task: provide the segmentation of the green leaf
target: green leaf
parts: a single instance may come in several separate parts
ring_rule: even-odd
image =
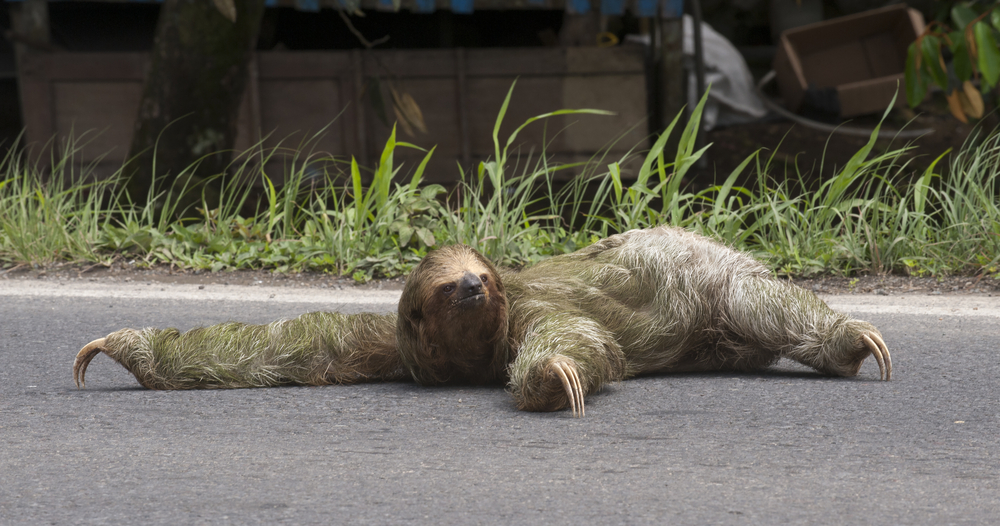
[[[723,211],[722,207],[735,182],[738,175],[742,173],[751,160],[758,159],[759,150],[752,153],[737,167],[732,171],[718,191],[713,208],[712,217],[715,218],[720,217]]]
[[[396,128],[394,124],[392,130],[380,157],[380,161],[373,179],[372,185],[369,189],[369,197],[374,191],[376,201],[375,205],[378,209],[382,209],[387,201],[390,188],[390,183],[394,173],[393,168],[393,158],[396,145]]]
[[[415,230],[418,237],[426,246],[431,247],[435,245],[436,241],[434,236],[432,232],[426,228],[422,227]]]
[[[971,79],[972,75],[972,62],[963,32],[955,31],[949,35],[952,41],[951,49],[953,56],[952,62],[955,74],[960,82]]]
[[[992,25],[1000,32],[1000,5],[996,6],[991,13],[990,17]]]
[[[620,206],[622,199],[622,188],[620,168],[619,164],[616,162],[608,165],[609,173],[613,185],[613,189],[615,197],[615,204]]]
[[[434,199],[438,195],[447,191],[442,185],[436,184],[432,184],[424,187],[420,190],[420,197],[423,199]]]
[[[408,225],[404,224],[399,227],[399,238],[400,246],[404,246],[408,245],[411,239],[414,232],[414,229]]]
[[[366,198],[363,191],[360,171],[356,159],[352,156],[350,169],[354,193],[354,206],[353,210],[356,230],[360,229],[367,207]]]
[[[907,102],[910,107],[915,107],[923,101],[927,92],[927,80],[921,73],[916,66],[917,59],[920,55],[915,42],[909,46],[905,68],[905,83]]]
[[[414,190],[418,187],[419,183],[422,178],[427,164],[436,149],[436,144],[425,156],[418,166],[412,177],[410,184],[410,189]]]
[[[932,178],[938,176],[933,172],[936,166],[945,156],[951,152],[951,148],[949,148],[934,160],[925,170],[924,174],[918,179],[914,185],[914,211],[922,215],[925,211],[926,197],[929,190]]]
[[[517,79],[515,79],[510,88],[503,102],[500,110],[496,119],[492,136],[495,148],[496,161],[502,161],[500,148],[499,133],[502,122],[507,110],[514,88],[516,85]]]
[[[978,55],[978,67],[986,83],[990,87],[995,86],[1000,78],[1000,50],[998,50],[997,43],[994,37],[992,28],[984,22],[978,22],[973,26]]]
[[[675,158],[675,164],[679,164],[683,158],[691,156],[694,149],[696,139],[699,126],[701,122],[701,118],[709,93],[711,90],[711,84],[706,89],[700,100],[692,112],[682,133],[678,146],[678,151]]]
[[[956,26],[959,30],[963,30],[977,18],[977,14],[965,4],[957,3],[951,10],[951,17]]]
[[[923,67],[930,75],[932,80],[942,89],[947,89],[947,74],[941,66],[940,58],[941,54],[940,38],[928,35],[923,38],[921,42],[922,62]]]
[[[277,215],[276,211],[277,201],[277,196],[276,189],[270,178],[263,174],[264,179],[267,183],[268,215],[269,220],[267,230],[268,234],[271,232],[277,222]],[[176,225],[174,230],[177,230]]]
[[[682,108],[656,141],[647,154],[637,176],[636,183],[632,186],[641,186],[645,187],[652,172],[652,165],[662,154],[668,140],[675,126],[683,115],[684,111]]]

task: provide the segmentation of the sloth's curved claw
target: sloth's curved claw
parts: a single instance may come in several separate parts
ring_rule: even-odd
[[[572,411],[573,417],[581,417],[585,416],[584,401],[584,396],[580,381],[575,366],[569,363],[557,361],[552,364],[563,385]]]
[[[107,338],[100,338],[89,343],[80,350],[77,355],[74,363],[73,370],[74,381],[78,389],[82,387],[85,388],[85,373],[88,366],[94,357],[102,352]]]
[[[880,379],[887,381],[891,380],[892,366],[890,354],[886,345],[882,339],[877,333],[871,332],[862,335],[862,339],[868,349],[875,358],[878,364],[880,371]]]

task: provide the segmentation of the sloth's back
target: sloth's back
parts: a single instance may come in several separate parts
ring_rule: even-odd
[[[639,372],[670,370],[692,350],[712,345],[715,334],[711,330],[734,280],[750,278],[769,278],[769,271],[753,258],[702,236],[676,228],[660,227],[646,230],[635,230],[607,238],[577,252],[552,258],[504,279],[514,284],[508,296],[514,309],[526,306],[532,315],[542,315],[546,312],[579,311],[598,321],[611,332],[627,358]]]

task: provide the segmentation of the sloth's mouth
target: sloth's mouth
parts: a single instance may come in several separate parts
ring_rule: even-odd
[[[468,305],[477,304],[484,301],[486,297],[485,293],[480,293],[461,298],[456,300],[455,303],[461,305]]]

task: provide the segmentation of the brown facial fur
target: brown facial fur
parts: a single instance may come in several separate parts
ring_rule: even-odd
[[[493,265],[477,252],[465,245],[446,247],[430,253],[408,278],[399,306],[400,322],[397,327],[397,338],[404,363],[417,382],[424,384],[457,383],[483,384],[503,381],[508,360],[503,345],[507,327],[507,304],[502,283]],[[463,283],[467,286],[474,282],[482,286],[473,291],[463,289]]]

